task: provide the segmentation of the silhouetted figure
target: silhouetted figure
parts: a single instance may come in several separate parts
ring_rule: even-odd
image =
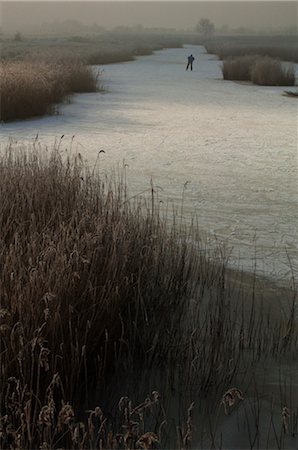
[[[192,54],[188,56],[188,62],[186,68],[187,71],[190,66],[191,72],[193,69],[193,62],[195,59]]]

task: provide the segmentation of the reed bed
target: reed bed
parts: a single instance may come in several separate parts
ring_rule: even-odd
[[[223,61],[222,68],[223,78],[226,80],[251,81],[255,84],[271,86],[295,86],[295,71],[293,65],[287,67],[283,67],[281,61],[268,57],[261,57],[257,55],[253,56],[246,55],[236,58],[231,58]]]
[[[115,176],[98,175],[96,167],[88,168],[80,154],[72,157],[61,150],[61,139],[48,151],[35,140],[29,148],[11,143],[0,159],[0,254],[1,276],[0,288],[1,310],[0,334],[1,338],[1,423],[0,448],[73,448],[77,449],[110,448],[166,448],[166,414],[160,394],[152,386],[144,402],[138,403],[129,399],[128,378],[135,393],[143,374],[159,371],[171,389],[177,389],[178,378],[182,396],[193,395],[209,399],[210,411],[240,376],[260,360],[264,365],[268,357],[278,360],[284,356],[297,357],[297,334],[295,302],[296,288],[290,290],[289,305],[282,315],[273,313],[270,302],[265,303],[256,288],[257,282],[253,277],[251,292],[245,296],[241,282],[237,284],[228,276],[225,254],[220,247],[210,254],[207,250],[196,225],[186,227],[175,213],[169,226],[168,212],[161,207],[153,185],[148,188],[148,196],[130,199],[127,190],[125,169]],[[192,440],[192,405],[189,405],[185,427],[179,431],[179,448],[189,448]],[[111,405],[111,392],[119,398]],[[115,379],[122,380],[118,391]]]
[[[0,74],[1,78],[0,91],[1,104],[0,107],[0,121],[6,121],[20,119],[47,114],[52,114],[56,112],[57,108],[56,104],[65,100],[71,93],[80,92],[95,92],[97,89],[97,75],[93,72],[91,68],[85,65],[81,61],[74,59],[69,59],[64,61],[44,58],[39,61],[33,59],[24,61],[10,62],[2,62],[0,66]]]
[[[158,49],[165,47],[180,47],[186,38],[182,35],[178,37],[169,35],[165,35],[126,33],[106,33],[93,36],[75,36],[67,38],[62,36],[56,38],[46,37],[41,38],[35,37],[25,38],[18,42],[4,39],[2,43],[0,69],[1,82],[0,89],[1,102],[0,121],[7,121],[17,119],[21,119],[48,114],[54,114],[58,111],[57,104],[69,98],[70,93],[93,92],[100,89],[98,82],[100,70],[95,68],[91,68],[90,65],[100,65],[133,60],[139,55],[147,55]],[[76,59],[71,55],[77,55]]]
[[[282,66],[281,62],[268,57],[255,61],[257,62],[252,66],[251,77],[251,81],[255,84],[261,85],[278,86],[295,86],[295,73],[293,65],[286,68]]]
[[[255,54],[254,56],[243,56],[235,59],[231,58],[223,61],[222,68],[223,77],[225,80],[246,81],[251,81],[251,70],[258,58]]]
[[[282,36],[276,35],[274,36],[230,36],[210,39],[204,44],[208,53],[214,53],[222,60],[229,58],[235,58],[248,55],[252,56],[256,54],[260,56],[269,57],[285,61],[297,63],[298,59],[297,36]]]
[[[145,32],[119,32],[109,32],[71,36],[64,35],[46,36],[24,36],[21,42],[17,42],[7,38],[3,38],[1,42],[2,46],[0,58],[2,61],[23,60],[32,55],[38,55],[42,58],[45,53],[52,53],[55,55],[76,55],[79,59],[91,64],[91,60],[96,64],[107,64],[113,62],[129,61],[137,55],[145,54],[149,54],[158,49],[180,47],[186,43],[195,43],[198,39],[196,35],[187,33],[174,33],[176,34]]]
[[[135,60],[136,57],[141,55],[143,56],[152,54],[154,50],[159,50],[163,48],[162,46],[158,45],[153,46],[153,45],[142,46],[142,47],[136,45],[128,49],[122,49],[110,51],[111,52],[105,51],[97,51],[88,55],[87,60],[88,64],[95,65],[102,65],[116,63],[131,61]],[[176,43],[177,47],[181,47],[181,43]]]

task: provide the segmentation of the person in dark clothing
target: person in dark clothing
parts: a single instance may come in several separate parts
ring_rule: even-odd
[[[190,66],[191,72],[193,69],[193,62],[195,59],[192,54],[188,56],[188,62],[186,68],[187,71]]]

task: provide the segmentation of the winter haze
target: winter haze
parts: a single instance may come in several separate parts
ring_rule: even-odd
[[[140,25],[146,27],[162,27],[182,29],[192,29],[201,17],[207,17],[214,22],[216,27],[226,26],[230,28],[242,27],[257,31],[283,29],[297,27],[297,2],[227,2],[223,1],[215,2],[199,2],[175,1],[158,2],[142,1],[132,2],[120,1],[98,2],[76,2],[72,1],[60,2],[24,2],[1,2],[2,15],[2,28],[4,32],[25,31],[35,31],[42,30],[43,23],[58,23],[66,21],[76,21],[84,25],[97,25],[109,28],[120,26],[133,26]]]

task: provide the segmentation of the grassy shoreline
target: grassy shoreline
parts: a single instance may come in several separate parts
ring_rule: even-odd
[[[60,57],[71,54],[82,60],[87,64],[108,64],[112,62],[121,62],[130,60],[139,55],[149,54],[156,50],[164,48],[171,48],[180,47],[186,43],[193,43],[198,42],[197,36],[193,34],[186,34],[182,33],[174,34],[146,33],[120,33],[106,32],[106,33],[83,36],[71,36],[41,37],[33,36],[24,37],[22,41],[16,42],[10,39],[2,38],[1,60],[23,60],[32,54],[41,57],[45,54],[53,54]]]
[[[1,101],[0,110],[0,121],[18,120],[48,114],[55,114],[57,111],[57,104],[66,101],[70,97],[72,93],[95,92],[99,89],[97,81],[98,75],[89,67],[83,64],[81,61],[74,58],[70,58],[63,60],[48,58],[39,61],[33,60],[1,63],[0,68],[1,83],[0,90]]]
[[[224,254],[220,265],[212,260],[221,254],[220,248],[213,254],[206,253],[198,229],[186,227],[173,217],[171,226],[166,225],[152,186],[150,198],[128,200],[125,172],[117,178],[98,178],[95,170],[86,168],[79,154],[73,156],[62,153],[57,142],[55,149],[47,150],[36,141],[28,148],[11,144],[0,160],[1,237],[0,262],[2,267],[0,288],[1,308],[1,360],[2,366],[1,403],[1,448],[97,448],[100,439],[104,448],[153,448],[156,435],[163,448],[171,448],[169,436],[173,431],[170,424],[166,425],[163,403],[177,391],[185,403],[193,396],[202,400],[205,410],[204,427],[217,407],[231,411],[243,400],[238,396],[247,396],[251,385],[246,375],[254,366],[263,367],[270,357],[278,365],[282,358],[296,358],[298,345],[298,330],[295,315],[296,286],[282,292],[288,298],[289,306],[280,317],[272,306],[270,289],[265,297],[254,276],[250,279],[226,268]],[[181,431],[181,446],[191,445],[191,407]],[[162,384],[148,375],[162,373]],[[238,391],[229,392],[236,382]],[[152,392],[142,406],[142,402],[148,392]],[[147,439],[147,447],[140,444]],[[230,394],[234,401],[227,401]],[[266,370],[260,374],[266,378]]]
[[[243,81],[248,81],[258,85],[273,86],[295,86],[296,83],[294,65],[285,68],[280,61],[269,57],[251,56],[240,56],[242,57],[231,58],[224,60],[222,66],[222,71],[224,80]]]
[[[57,104],[70,98],[72,92],[96,92],[99,88],[97,81],[98,75],[88,66],[109,64],[134,60],[137,55],[150,55],[153,51],[165,48],[176,48],[188,43],[202,44],[199,37],[194,34],[170,34],[104,33],[99,35],[81,36],[63,36],[52,38],[24,37],[18,42],[2,37],[0,58],[1,80],[0,90],[1,102],[0,121],[18,120],[46,114],[54,114],[58,112]],[[203,42],[208,52],[217,54],[221,58],[236,57],[240,59],[224,60],[223,73],[224,79],[241,80],[250,80],[257,84],[270,85],[295,85],[295,78],[292,68],[285,72],[279,61],[269,59],[268,55],[297,61],[297,46],[290,37],[275,39],[273,43],[266,37],[221,37]],[[256,58],[255,54],[267,55],[266,61]],[[248,59],[253,62],[246,68]]]
[[[253,56],[257,55],[267,57],[269,57],[289,62],[298,63],[298,57],[297,36],[267,36],[224,36],[220,38],[216,37],[208,40],[204,43],[208,53],[214,53],[222,60],[229,58],[233,58],[252,55]]]
[[[0,121],[18,120],[48,114],[55,114],[58,110],[57,104],[69,99],[72,93],[95,92],[101,88],[98,83],[100,76],[99,71],[95,72],[89,65],[102,65],[128,61],[133,61],[137,55],[150,55],[153,51],[167,47],[181,47],[187,37],[166,35],[151,35],[140,36],[135,34],[113,35],[108,34],[90,37],[84,37],[76,36],[67,38],[63,37],[52,39],[25,38],[19,42],[4,39],[2,43],[0,65],[1,76],[0,95],[1,99],[0,114]]]
[[[241,81],[248,81],[258,85],[273,86],[294,86],[296,83],[294,65],[292,64],[285,68],[282,61],[294,63],[298,62],[297,36],[275,36],[271,37],[265,36],[227,36],[221,38],[215,37],[206,41],[205,46],[207,52],[215,54],[223,61],[222,68],[222,72],[224,80]]]

